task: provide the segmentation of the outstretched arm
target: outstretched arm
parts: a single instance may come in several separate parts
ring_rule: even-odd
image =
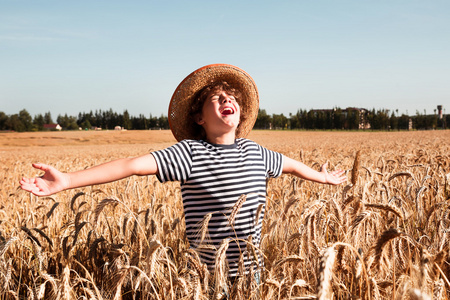
[[[321,166],[320,172],[313,169],[300,162],[285,156],[284,158],[283,173],[291,174],[304,179],[320,183],[327,184],[337,185],[342,183],[348,180],[343,171],[339,170],[328,173],[327,168],[327,163]]]
[[[84,170],[68,173],[64,173],[59,171],[53,167],[45,164],[33,164],[33,167],[43,171],[44,173],[41,177],[31,178],[23,178],[20,182],[21,188],[38,196],[47,196],[65,190],[80,187],[111,182],[128,177],[132,175],[152,175],[157,173],[157,164],[152,154],[147,154],[140,157],[119,159]]]

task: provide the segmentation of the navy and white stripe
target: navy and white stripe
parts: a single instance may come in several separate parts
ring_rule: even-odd
[[[214,145],[204,141],[190,140],[184,140],[164,150],[153,152],[158,166],[158,178],[161,182],[172,181],[180,181],[186,225],[186,234],[192,248],[197,250],[202,260],[207,264],[210,269],[214,268],[215,251],[199,247],[199,238],[200,224],[207,213],[212,213],[208,228],[208,244],[218,249],[223,239],[227,238],[231,239],[227,253],[230,276],[235,276],[237,272],[240,253],[245,253],[247,248],[245,242],[237,242],[238,239],[246,240],[252,234],[252,242],[259,247],[261,232],[262,221],[264,214],[266,187],[266,178],[281,176],[284,157],[279,153],[267,149],[248,139],[237,139],[234,145]],[[228,218],[232,208],[241,195],[248,195],[236,218],[234,224],[234,230],[229,226]],[[260,204],[264,204],[257,224],[254,224],[256,220],[256,212]],[[253,262],[244,259],[246,269]]]

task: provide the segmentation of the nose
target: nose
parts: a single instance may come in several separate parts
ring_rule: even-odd
[[[224,93],[222,95],[222,103],[232,102],[231,98],[228,94]]]

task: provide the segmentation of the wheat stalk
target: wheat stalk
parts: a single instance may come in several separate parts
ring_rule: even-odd
[[[330,299],[331,295],[331,286],[332,270],[335,260],[336,255],[334,247],[328,247],[322,256],[320,265],[319,270],[319,276],[318,287],[317,298],[321,300]]]
[[[228,248],[230,240],[227,238],[222,241],[220,246],[216,253],[215,258],[214,282],[215,287],[214,294],[214,299],[218,299],[222,293],[223,289],[227,289],[226,283],[227,279],[227,269],[226,252]]]
[[[234,227],[234,224],[236,216],[242,206],[246,200],[247,199],[247,195],[243,195],[245,194],[241,195],[233,206],[230,214],[228,220],[230,227]]]
[[[14,236],[1,243],[0,244],[0,257],[4,257],[3,256],[8,249],[10,245],[14,243],[15,241],[19,239],[17,236]]]
[[[70,202],[70,209],[75,213],[74,205],[77,198],[83,195],[85,195],[85,193],[83,192],[79,192],[75,194],[72,198]],[[79,211],[79,206],[78,209]]]
[[[57,202],[53,204],[51,208],[46,215],[47,219],[49,219],[58,205],[61,203]]]
[[[147,252],[147,256],[149,259],[149,270],[150,272],[149,277],[152,278],[157,275],[156,269],[156,262],[159,257],[158,252],[157,250],[161,248],[163,246],[159,240],[153,239],[154,240],[150,241],[149,246]]]
[[[381,256],[383,248],[387,243],[393,239],[402,235],[402,233],[397,230],[398,229],[392,228],[391,229],[384,231],[377,241],[374,247],[373,248],[375,259],[375,268],[379,270],[380,266]]]
[[[8,290],[10,285],[11,278],[12,272],[12,259],[9,259],[6,265],[7,265],[7,267],[6,274],[0,273],[0,275],[4,278],[3,287],[4,290]]]
[[[353,166],[351,173],[351,182],[353,186],[355,186],[357,182],[358,178],[359,175],[361,150],[358,150],[356,153],[354,161]]]
[[[275,261],[274,268],[276,268],[281,267],[283,264],[288,263],[294,263],[304,262],[305,260],[304,258],[296,255],[292,255],[285,257],[276,262]]]
[[[58,300],[62,299],[66,300],[70,300],[75,299],[73,291],[70,285],[70,269],[68,265],[66,265],[63,270],[61,281],[61,285],[56,296],[56,299]]]
[[[385,204],[366,203],[364,203],[364,206],[368,208],[375,208],[381,210],[382,210],[393,213],[394,214],[401,219],[404,219],[400,210],[394,206]]]
[[[450,199],[450,173],[449,173],[445,175],[444,190],[445,199],[447,200]]]
[[[445,299],[444,296],[445,291],[443,278],[438,280],[434,281],[433,286],[433,299]]]
[[[204,281],[205,277],[204,269],[200,259],[197,252],[192,249],[188,249],[185,254],[187,258],[189,263],[193,266],[199,277],[202,282]]]
[[[118,200],[110,198],[105,198],[107,199],[104,199],[95,207],[94,212],[94,217],[93,224],[97,224],[98,218],[100,214],[105,207],[110,204],[116,205],[120,202]]]
[[[205,215],[201,223],[200,222],[199,230],[200,240],[199,244],[202,245],[205,240],[206,236],[207,238],[208,228],[209,222],[211,218],[213,213],[209,213]]]
[[[40,247],[42,247],[42,246],[38,239],[31,233],[30,229],[26,228],[28,227],[22,226],[21,228],[26,234],[29,239],[35,243]]]
[[[87,224],[89,223],[87,222],[82,222],[76,226],[75,227],[75,231],[72,244],[72,247],[74,247],[77,241],[78,237],[79,234],[82,228]]]
[[[377,282],[374,278],[370,278],[370,298],[373,299],[381,299],[381,297]]]
[[[118,270],[118,274],[119,278],[118,279],[115,283],[116,288],[115,286],[116,291],[114,295],[114,300],[121,300],[122,298],[122,287],[125,280],[129,272],[129,267],[125,267]]]
[[[395,178],[402,176],[409,177],[413,177],[413,175],[409,172],[400,172],[396,173],[389,177],[388,180],[389,181],[393,180]]]
[[[298,199],[294,197],[293,197],[286,203],[282,216],[283,216],[283,220],[285,220],[288,212],[291,207],[298,201]]]
[[[262,204],[259,204],[256,212],[255,217],[254,226],[258,226],[257,225],[259,222],[259,218],[260,220],[261,213],[265,205],[265,204],[260,203]]]

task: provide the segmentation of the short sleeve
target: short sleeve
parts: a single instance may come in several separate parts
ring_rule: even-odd
[[[168,148],[161,150],[153,152],[152,153],[155,158],[158,168],[158,172],[156,175],[160,182],[172,181],[176,181],[185,182],[189,177],[192,167],[192,152],[189,143],[186,141],[182,141]]]
[[[278,177],[282,174],[283,166],[283,156],[282,154],[265,148],[259,145],[258,145],[260,150],[263,161],[265,166],[266,174],[267,177],[274,178]]]

